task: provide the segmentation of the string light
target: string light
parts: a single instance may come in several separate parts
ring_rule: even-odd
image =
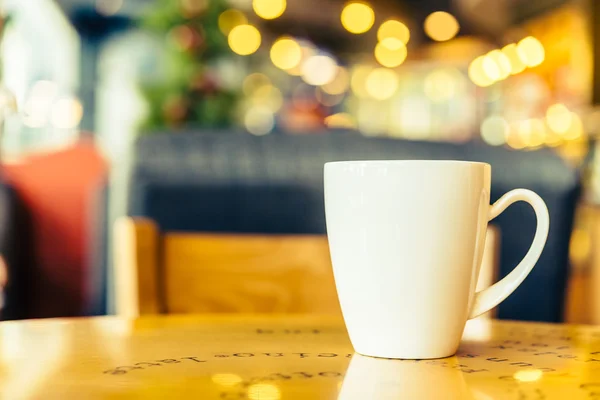
[[[252,5],[254,12],[260,17],[267,20],[271,20],[277,18],[283,14],[287,6],[286,0],[253,0]]]
[[[287,37],[283,37],[274,42],[270,51],[270,58],[274,65],[281,69],[286,70],[292,69],[300,64],[302,57],[302,50],[299,44],[294,39]]]
[[[247,24],[248,22],[246,17],[241,11],[233,9],[229,9],[221,13],[218,18],[218,25],[220,30],[224,35],[228,35],[234,27]]]
[[[399,82],[397,74],[392,70],[385,68],[375,68],[368,74],[365,84],[367,93],[376,100],[383,100],[391,98],[397,90]]]
[[[493,50],[486,55],[498,66],[499,76],[498,80],[502,80],[507,78],[511,73],[511,65],[510,61],[506,55],[502,51],[498,50]]]
[[[469,77],[474,84],[481,87],[488,87],[494,83],[494,79],[490,78],[485,71],[483,65],[484,60],[484,56],[479,56],[471,62],[469,66],[468,73]]]
[[[381,24],[378,30],[377,35],[379,42],[389,38],[398,40],[405,44],[409,43],[410,36],[410,32],[407,26],[398,20],[390,19]]]
[[[534,67],[540,65],[544,61],[545,57],[545,51],[543,46],[539,40],[531,36],[529,36],[521,40],[517,45],[517,51],[519,56],[523,63],[529,67]]]
[[[446,41],[452,39],[458,34],[460,27],[458,22],[454,16],[446,12],[440,11],[430,14],[426,19],[424,25],[424,29],[427,35],[432,39],[436,41]]]
[[[405,60],[407,56],[407,50],[405,44],[398,40],[393,38],[386,38],[378,43],[377,44],[374,51],[374,55],[377,62],[383,66],[390,68],[396,67],[402,64]]]
[[[261,43],[261,36],[259,31],[253,25],[238,25],[232,29],[228,36],[228,43],[232,51],[240,55],[250,55],[257,51]]]
[[[511,74],[515,75],[522,72],[526,69],[526,66],[521,59],[518,53],[516,44],[512,43],[504,47],[502,51],[509,61],[511,66]]]
[[[360,34],[369,31],[374,24],[375,16],[374,11],[367,3],[361,2],[351,2],[344,7],[341,14],[341,22],[344,28],[348,31],[355,34]]]

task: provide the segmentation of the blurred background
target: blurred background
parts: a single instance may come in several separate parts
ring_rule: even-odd
[[[389,158],[445,158],[487,161],[494,167],[493,198],[514,187],[524,186],[539,192],[549,205],[553,225],[547,249],[532,277],[499,309],[498,318],[600,323],[600,271],[597,203],[600,199],[600,169],[595,152],[600,126],[600,4],[593,0],[136,0],[2,0],[0,31],[0,98],[2,177],[0,200],[0,283],[4,288],[3,319],[112,314],[117,311],[119,265],[115,265],[116,247],[126,245],[113,234],[113,224],[124,216],[152,218],[161,232],[173,231],[289,235],[323,235],[321,163],[332,159]],[[533,213],[524,205],[498,220],[488,284],[508,273],[528,249],[535,227]]]

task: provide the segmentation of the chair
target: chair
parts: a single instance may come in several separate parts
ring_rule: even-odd
[[[507,319],[547,321],[561,321],[568,267],[568,248],[575,207],[579,193],[579,171],[570,167],[551,150],[545,149],[528,152],[517,152],[476,143],[456,144],[405,141],[382,138],[366,138],[352,132],[341,132],[299,136],[271,135],[261,138],[241,133],[208,132],[200,134],[156,135],[144,137],[136,143],[129,171],[128,216],[151,218],[160,232],[201,232],[205,234],[251,235],[325,235],[323,196],[323,164],[328,161],[351,159],[451,159],[489,162],[492,166],[492,200],[512,189],[522,187],[536,191],[547,203],[552,221],[547,244],[537,266],[521,286],[498,308],[497,317]],[[509,273],[529,249],[535,228],[535,216],[526,204],[515,204],[493,222],[499,228],[500,242],[498,279]],[[196,280],[209,279],[199,271]]]
[[[262,235],[175,233],[161,234],[156,223],[149,219],[123,217],[115,223],[115,238],[117,310],[118,315],[134,316],[163,313],[238,312],[339,314],[339,309],[330,262],[326,238],[322,235]]]

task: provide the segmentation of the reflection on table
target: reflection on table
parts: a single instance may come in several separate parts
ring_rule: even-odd
[[[593,398],[600,393],[600,328],[593,327],[475,320],[468,323],[458,355],[440,360],[393,360],[369,358],[354,353],[341,320],[327,317],[277,316],[159,316],[136,319],[98,318],[71,320],[41,320],[0,324],[0,397],[10,399],[33,398],[179,398],[276,400],[281,399],[530,399],[568,399]]]

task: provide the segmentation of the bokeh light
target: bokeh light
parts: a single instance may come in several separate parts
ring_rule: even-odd
[[[316,55],[308,58],[302,65],[302,79],[307,83],[315,86],[324,85],[331,82],[335,77],[337,70],[337,64],[332,58],[326,55]]]
[[[333,95],[337,95],[345,93],[348,89],[350,82],[350,77],[347,69],[338,65],[335,76],[331,82],[324,84],[321,88],[324,92]]]
[[[359,64],[352,68],[350,85],[353,93],[360,98],[368,98],[369,94],[366,89],[366,82],[369,75],[373,69],[371,66]]]
[[[427,97],[434,102],[442,102],[447,101],[454,97],[459,86],[461,77],[454,71],[442,69],[438,69],[430,73],[425,77],[424,84],[424,91]]]
[[[180,2],[182,11],[185,17],[190,18],[196,16],[205,11],[208,6],[209,0],[181,0]]]
[[[378,30],[377,35],[379,42],[389,38],[401,41],[402,43],[407,44],[410,38],[410,32],[407,26],[398,20],[390,19],[381,24]]]
[[[336,113],[325,118],[324,122],[326,126],[330,128],[345,129],[356,129],[356,122],[354,118],[350,114],[346,113]]]
[[[234,386],[242,382],[242,378],[238,375],[229,373],[222,373],[220,374],[216,374],[211,377],[212,382],[219,385],[224,386]]]
[[[261,383],[257,383],[249,386],[247,390],[247,395],[248,399],[253,400],[278,400],[281,398],[281,394],[279,388],[273,384]]]
[[[274,65],[281,69],[286,70],[292,69],[300,64],[302,57],[302,50],[298,42],[291,38],[287,37],[283,37],[274,42],[270,51],[270,58]]]
[[[509,125],[505,119],[499,116],[490,116],[485,119],[482,123],[480,128],[482,139],[488,144],[494,146],[498,146],[502,145],[506,143],[510,128]]]
[[[485,56],[479,56],[471,62],[469,66],[468,73],[469,77],[474,84],[481,87],[486,87],[492,85],[495,81],[488,75],[484,69],[484,62]]]
[[[373,98],[377,100],[383,100],[391,98],[397,91],[399,83],[399,79],[396,73],[392,70],[385,68],[375,68],[367,76],[365,84],[367,93]]]
[[[323,105],[327,107],[332,107],[337,105],[341,103],[344,98],[343,94],[332,95],[327,93],[322,90],[322,87],[316,87],[315,90],[315,96],[318,102]]]
[[[257,51],[261,43],[261,35],[257,28],[251,25],[238,25],[232,29],[228,36],[228,42],[232,51],[240,55],[250,55]]]
[[[501,72],[499,67],[493,59],[488,55],[483,56],[482,64],[483,70],[485,74],[488,78],[494,82],[501,79]]]
[[[241,11],[233,9],[229,9],[221,13],[218,18],[218,25],[220,30],[224,35],[228,35],[234,27],[241,25],[246,25],[248,22],[246,17]]]
[[[65,98],[58,99],[52,108],[52,113],[51,120],[54,127],[61,129],[74,129],[79,125],[82,119],[84,111],[83,107],[79,99],[72,97],[63,97]]]
[[[509,61],[511,66],[511,74],[515,75],[522,72],[527,68],[523,61],[520,57],[518,53],[516,44],[512,43],[502,48],[502,51]]]
[[[565,134],[570,128],[572,124],[573,120],[573,115],[569,109],[565,105],[561,104],[554,104],[547,109],[546,116],[546,122],[549,128],[554,132],[560,134]]]
[[[269,20],[277,18],[283,14],[285,10],[287,5],[285,0],[253,0],[252,5],[254,12],[260,17],[264,19]]]
[[[390,68],[396,67],[402,64],[406,60],[407,54],[407,47],[400,41],[393,38],[387,38],[377,43],[374,51],[374,55],[377,62],[383,66]]]
[[[374,24],[375,16],[374,11],[367,3],[361,2],[352,2],[345,5],[341,13],[341,22],[344,28],[348,31],[355,34],[360,34],[369,31]]]
[[[432,39],[436,41],[446,41],[452,39],[458,34],[460,27],[458,22],[454,16],[446,12],[440,11],[430,14],[426,19],[424,25],[424,29],[427,35]]]
[[[245,78],[243,82],[242,87],[243,91],[246,96],[251,96],[257,91],[261,88],[265,86],[271,86],[271,82],[269,78],[265,75],[261,73],[252,73]]]
[[[244,124],[249,133],[260,136],[270,133],[274,126],[274,114],[268,107],[261,105],[249,107],[244,118]]]
[[[499,80],[505,79],[510,75],[512,70],[510,61],[506,55],[502,51],[498,50],[493,50],[487,54],[487,57],[493,60],[498,67],[499,75]]]
[[[519,56],[523,63],[529,67],[534,67],[540,65],[544,61],[545,57],[545,51],[543,46],[541,42],[537,39],[531,36],[529,36],[521,40],[517,45],[517,51]]]
[[[533,147],[533,148],[541,146],[545,141],[545,133],[546,127],[542,120],[538,119],[528,119],[520,122],[517,126],[517,130],[516,132],[524,146],[525,147]]]
[[[96,4],[95,7],[97,12],[105,16],[113,16],[117,14],[122,8],[124,4],[124,0],[96,0]]]
[[[526,369],[524,370],[520,370],[514,373],[513,378],[514,376],[514,379],[520,382],[533,382],[538,380],[542,378],[544,372],[538,369]]]
[[[563,133],[563,138],[569,140],[574,140],[582,138],[584,134],[584,130],[582,121],[580,117],[575,113],[571,113],[572,118],[572,122],[567,132]]]

